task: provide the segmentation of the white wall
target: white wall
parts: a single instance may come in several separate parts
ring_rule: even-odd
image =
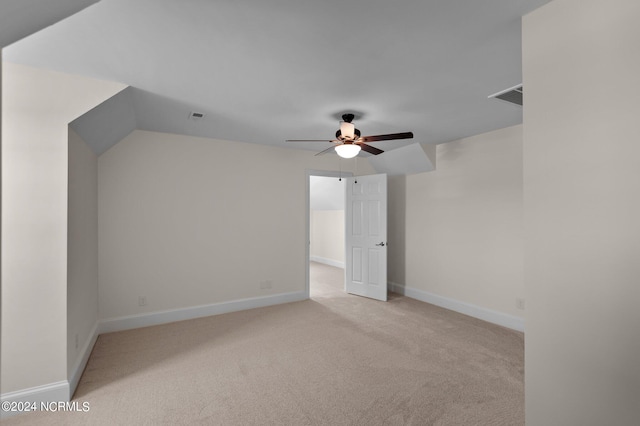
[[[344,252],[345,244],[345,211],[345,179],[340,180],[336,177],[316,176],[310,176],[310,260],[316,261],[338,267],[344,267],[345,256]]]
[[[62,1],[49,1],[37,0],[38,5],[34,1],[12,0],[3,2],[0,6],[0,98],[3,98],[2,79],[3,70],[2,55],[2,48],[44,27],[64,18],[85,6],[95,2],[95,0],[74,0],[72,5],[68,0]],[[1,290],[0,292],[0,342],[4,342],[2,338],[2,319],[6,316],[2,315]],[[0,100],[0,143],[4,134],[1,130],[4,117],[2,113],[2,103]],[[2,249],[6,248],[3,242]],[[0,241],[1,239],[1,226],[0,228]],[[2,261],[0,256],[0,266]],[[2,374],[0,370],[0,378]]]
[[[406,283],[406,233],[413,230],[407,229],[406,218],[406,176],[401,175],[399,176],[388,176],[388,183],[387,187],[388,195],[388,216],[387,241],[388,245],[387,250],[387,269],[388,281],[392,283],[402,284]],[[433,154],[435,162],[435,148]]]
[[[522,317],[524,313],[516,308],[516,299],[524,297],[523,273],[522,176],[522,126],[516,126],[437,146],[437,171],[408,176],[404,195],[402,181],[394,183],[396,197],[406,197],[406,212],[395,212],[396,221],[406,219],[406,282],[399,283],[428,294],[449,299],[515,318]],[[394,256],[394,262],[402,262],[402,256]],[[396,277],[402,265],[394,265]]]
[[[344,249],[345,247],[345,210],[311,210],[310,225],[310,259],[316,261],[339,267],[344,267],[345,257]]]
[[[91,344],[96,330],[98,318],[98,230],[97,157],[91,149],[73,130],[69,129],[68,217],[67,302],[67,369],[69,378],[79,369],[84,355],[83,349]]]
[[[344,210],[345,206],[345,186],[346,180],[337,177],[317,176],[310,176],[310,210]],[[344,160],[348,162],[353,160]]]
[[[639,126],[640,24],[640,3],[636,0],[556,0],[525,17],[523,23],[523,63],[525,95],[524,126],[525,283],[528,306],[526,320],[525,373],[526,425],[637,425],[640,418],[640,257],[640,150]]]
[[[107,319],[139,314],[305,290],[305,229],[306,169],[334,170],[335,156],[314,157],[314,152],[143,131],[135,131],[99,157],[99,265],[100,318]],[[371,174],[371,168],[361,160],[357,168]],[[272,281],[272,289],[260,289],[260,282]],[[138,306],[138,296],[146,296],[147,306]]]
[[[124,85],[41,70],[4,62],[2,81],[2,294],[1,390],[3,394],[46,384],[65,382],[67,378],[67,199],[68,143],[67,124],[77,117],[122,89]]]

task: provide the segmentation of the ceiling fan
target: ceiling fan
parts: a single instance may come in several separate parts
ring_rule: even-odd
[[[316,156],[324,154],[334,149],[339,156],[343,158],[352,158],[358,155],[361,150],[376,155],[383,153],[385,151],[366,144],[369,142],[373,142],[389,140],[408,139],[413,138],[413,133],[409,132],[369,136],[361,136],[361,133],[352,122],[354,118],[354,114],[342,114],[343,121],[340,122],[340,127],[336,134],[336,139],[332,140],[288,140],[285,142],[330,142],[335,145],[315,154]]]

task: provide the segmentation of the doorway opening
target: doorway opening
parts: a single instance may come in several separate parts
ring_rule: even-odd
[[[327,171],[307,171],[306,182],[307,186],[306,231],[307,242],[306,265],[306,294],[308,298],[328,296],[337,291],[344,292],[345,242],[345,199],[346,177],[351,177],[352,173],[343,173]]]

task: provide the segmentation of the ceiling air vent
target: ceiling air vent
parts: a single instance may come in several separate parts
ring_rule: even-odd
[[[504,90],[494,94],[490,95],[489,98],[494,98],[522,106],[523,104],[523,85],[521,84],[505,90]]]
[[[189,117],[191,119],[196,121],[200,120],[204,118],[205,114],[200,112],[190,112]]]

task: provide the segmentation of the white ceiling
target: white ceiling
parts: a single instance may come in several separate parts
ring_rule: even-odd
[[[291,147],[284,139],[332,139],[342,112],[355,112],[357,126],[364,135],[414,131],[414,140],[374,143],[384,151],[414,143],[441,143],[520,123],[523,111],[517,106],[487,98],[491,94],[521,83],[520,17],[550,0],[315,0],[102,0],[69,18],[17,42],[3,50],[4,60],[126,83],[134,88],[116,99],[103,111],[101,106],[86,123],[76,123],[89,137],[97,152],[102,152],[133,128]],[[189,111],[205,112],[206,117],[198,122],[188,119]],[[319,151],[329,146],[325,143],[295,145]]]
[[[4,47],[59,21],[100,0],[2,0],[0,3],[0,47]]]

